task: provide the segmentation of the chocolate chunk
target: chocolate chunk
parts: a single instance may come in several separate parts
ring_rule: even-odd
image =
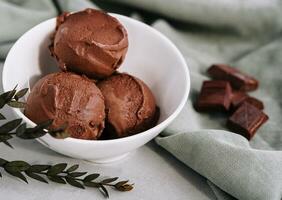
[[[220,80],[225,80],[230,82],[231,86],[235,89],[243,91],[249,91],[256,90],[258,87],[258,82],[256,79],[241,72],[239,70],[227,65],[223,64],[214,64],[208,69],[208,73],[213,79]]]
[[[196,103],[195,107],[197,111],[225,111],[229,110],[230,105],[231,101],[231,95],[232,93],[230,85],[227,81],[204,81],[202,87],[199,97]]]
[[[260,110],[254,106],[246,102],[244,102],[235,112],[228,120],[227,125],[228,128],[233,131],[245,137],[249,140],[253,137],[255,133],[263,123],[264,123],[268,120],[268,116]]]
[[[238,91],[234,91],[232,95],[231,104],[231,109],[232,111],[236,110],[239,106],[241,106],[243,102],[247,102],[251,104],[261,110],[265,109],[264,108],[263,102],[258,99],[255,98],[250,96],[243,92]]]
[[[265,109],[264,108],[264,106],[263,102],[256,98],[252,97],[249,96],[249,97],[244,101],[249,103],[261,110]]]
[[[238,91],[234,91],[232,94],[231,104],[232,110],[236,109],[249,97],[246,93]]]

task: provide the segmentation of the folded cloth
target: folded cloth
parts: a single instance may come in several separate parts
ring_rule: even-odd
[[[206,178],[218,200],[228,199],[265,200],[280,200],[282,196],[282,123],[282,92],[281,88],[282,84],[282,0],[259,1],[255,0],[217,0],[209,1],[199,0],[195,1],[189,0],[113,0],[103,0],[103,4],[112,3],[116,5],[120,3],[140,8],[144,10],[160,14],[159,18],[154,21],[151,25],[171,39],[181,51],[187,61],[191,74],[191,93],[183,110],[174,122],[155,140],[158,144],[166,149],[184,163]],[[203,80],[208,79],[205,72],[212,63],[228,63],[236,66],[243,71],[257,77],[260,81],[260,89],[250,95],[260,98],[265,104],[265,111],[270,117],[269,121],[259,130],[250,143],[241,136],[225,130],[226,117],[220,115],[204,114],[197,113],[192,106]],[[1,0],[0,5],[0,58],[4,59],[12,43],[22,34],[31,27],[44,20],[57,15],[56,9],[52,1],[36,0],[18,0],[8,1]],[[95,5],[85,0],[57,0],[60,9],[74,11]]]
[[[222,27],[231,29],[247,35],[259,34],[268,35],[272,33],[281,31],[282,16],[281,7],[281,1],[279,0],[260,1],[256,0],[211,0],[209,1],[203,0],[143,0],[109,0],[115,2],[122,3],[160,14],[167,17],[181,21],[196,24],[200,24],[206,27],[217,28],[222,28]]]
[[[235,197],[239,199],[244,199],[253,200],[262,199],[266,200],[271,199],[281,199],[281,190],[282,170],[279,169],[282,164],[282,159],[281,152],[256,150],[251,148],[248,141],[241,136],[228,132],[220,130],[200,130],[200,131],[178,134],[163,138],[157,138],[156,140],[158,144],[165,148],[180,160],[212,182],[212,183]]]
[[[50,0],[49,1],[43,0],[0,0],[0,23],[1,27],[0,32],[0,59],[4,59],[14,42],[25,32],[34,26],[47,19],[57,16],[58,12],[54,3]],[[61,11],[74,11],[84,9],[90,7],[95,7],[95,5],[90,2],[86,0],[71,0],[73,1],[65,0],[56,1]]]

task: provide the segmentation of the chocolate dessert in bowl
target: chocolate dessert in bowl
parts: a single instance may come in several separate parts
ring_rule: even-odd
[[[70,137],[63,139],[58,139],[47,134],[37,140],[49,148],[68,156],[98,162],[107,162],[119,159],[131,151],[145,144],[159,134],[179,114],[187,99],[190,87],[189,73],[184,59],[178,49],[162,34],[143,23],[127,17],[115,14],[108,14],[92,9],[89,9],[75,13],[66,13],[56,19],[51,19],[41,23],[22,36],[15,44],[8,54],[3,71],[3,85],[5,91],[11,90],[17,83],[19,88],[30,87],[30,92],[27,96],[25,110],[13,109],[17,116],[23,118],[30,127],[47,119],[54,119],[51,128],[57,128],[66,122]]]

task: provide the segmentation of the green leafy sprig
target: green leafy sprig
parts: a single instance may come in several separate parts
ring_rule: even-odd
[[[16,136],[22,139],[32,139],[39,138],[43,136],[48,133],[52,136],[58,138],[65,138],[69,136],[65,131],[64,133],[64,127],[62,127],[58,129],[48,130],[47,128],[52,124],[53,120],[49,120],[39,124],[32,128],[27,128],[27,127],[26,123],[22,123],[22,119],[16,119],[8,122],[0,126],[0,143],[2,142],[12,148],[13,148],[11,144],[7,141],[13,138],[13,136]]]
[[[54,130],[47,130],[48,127],[52,124],[53,120],[49,120],[39,124],[36,126],[32,128],[27,128],[27,124],[26,123],[22,123],[22,119],[16,119],[8,122],[0,126],[0,143],[3,143],[2,142],[12,148],[12,145],[7,141],[13,138],[13,136],[16,136],[22,139],[33,139],[41,137],[48,133],[52,136],[58,138],[64,138],[68,137],[68,135],[64,130],[65,126]],[[24,108],[25,104],[25,103],[18,100],[23,96],[27,93],[28,89],[29,88],[25,88],[23,89],[18,91],[16,90],[17,86],[13,89],[14,90],[8,91],[0,95],[0,109],[7,105],[11,107],[18,108]],[[4,115],[0,113],[0,120],[2,120],[6,119]]]
[[[54,182],[62,184],[66,184],[83,189],[86,187],[90,187],[98,189],[107,198],[109,198],[109,194],[107,187],[113,188],[119,191],[129,191],[133,189],[133,184],[129,184],[128,181],[121,181],[117,182],[118,177],[104,179],[97,181],[100,175],[96,173],[87,175],[87,172],[81,172],[77,171],[79,165],[75,165],[68,167],[66,163],[61,163],[53,165],[32,165],[24,161],[8,161],[0,157],[0,169],[2,168],[9,174],[22,180],[27,183],[28,183],[27,177],[34,179],[41,182],[48,183],[48,180]],[[68,137],[64,126],[54,130],[47,130],[53,121],[51,120],[38,124],[32,128],[27,128],[27,123],[22,123],[22,119],[14,119],[0,126],[0,142],[12,147],[12,145],[7,141],[16,136],[22,139],[33,139],[41,137],[48,133],[52,136],[58,138],[63,138]],[[18,100],[27,93],[28,89],[26,88],[19,91],[16,90],[17,86],[12,90],[4,93],[0,95],[0,110],[6,105],[16,108],[24,108],[25,103]],[[6,119],[5,116],[0,113],[0,120]],[[2,174],[0,170],[0,178]]]
[[[83,172],[77,171],[79,165],[75,165],[68,167],[66,163],[61,163],[53,165],[31,165],[24,161],[8,161],[0,158],[0,168],[3,168],[7,173],[22,180],[27,183],[28,183],[27,177],[34,179],[41,182],[48,183],[47,180],[61,184],[68,184],[75,187],[83,189],[90,187],[99,189],[102,194],[107,198],[109,198],[109,193],[107,187],[113,188],[119,191],[129,191],[133,189],[133,184],[129,184],[128,181],[121,181],[117,182],[118,177],[104,179],[97,181],[100,175],[96,173],[87,175],[87,172]],[[2,175],[0,171],[0,178]]]
[[[0,95],[0,109],[1,109],[6,105],[11,106],[9,107],[19,108],[23,108],[25,105],[25,103],[18,100],[22,97],[28,92],[28,88],[25,88],[18,91],[16,90],[17,86],[15,86],[13,90],[5,92]],[[1,113],[0,118],[1,119],[6,119]]]

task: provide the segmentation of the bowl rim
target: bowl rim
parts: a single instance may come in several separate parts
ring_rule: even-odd
[[[60,140],[65,142],[84,143],[92,143],[101,144],[117,142],[121,142],[127,140],[134,140],[140,137],[153,133],[158,130],[162,130],[170,124],[177,116],[183,108],[188,98],[190,90],[190,83],[191,85],[189,69],[186,62],[183,56],[180,51],[173,42],[160,32],[159,31],[144,23],[135,19],[122,15],[114,13],[107,13],[119,20],[122,19],[128,21],[132,23],[136,23],[149,31],[155,34],[159,37],[170,46],[170,47],[176,54],[179,58],[181,62],[181,67],[184,72],[185,76],[184,76],[186,84],[183,86],[185,87],[183,95],[179,104],[175,110],[165,120],[153,127],[147,130],[134,135],[129,136],[121,138],[106,140],[87,140],[69,137],[64,139],[57,139],[52,137],[48,134],[40,138],[37,138],[37,140],[44,141],[44,138],[48,137],[56,140]],[[7,56],[3,66],[2,75],[2,83],[4,92],[8,91],[8,87],[6,83],[6,79],[8,78],[7,69],[7,59],[11,56],[10,52],[14,49],[17,43],[21,41],[23,37],[36,29],[43,24],[48,23],[56,20],[56,17],[49,19],[44,21],[38,24],[23,34],[15,43],[10,50]],[[12,111],[18,116],[31,126],[35,126],[36,124],[24,115],[24,113],[20,111],[20,109],[11,107]]]

